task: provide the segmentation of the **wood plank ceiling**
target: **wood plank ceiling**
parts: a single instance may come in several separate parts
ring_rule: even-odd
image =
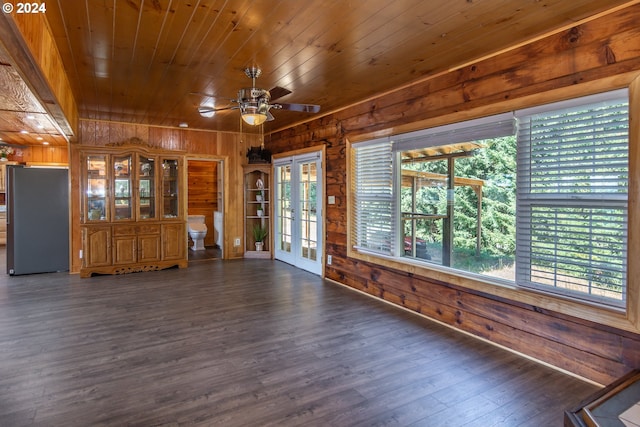
[[[32,91],[16,68],[11,65],[12,60],[8,53],[0,47],[0,144],[9,144],[15,147],[34,145],[66,146],[67,140],[62,134],[56,123],[43,106],[41,101]]]
[[[353,1],[331,0],[47,0],[47,17],[70,80],[81,118],[170,126],[186,123],[192,128],[237,132],[239,128],[239,113],[235,110],[221,112],[210,118],[201,117],[197,111],[199,105],[212,102],[218,107],[228,106],[240,88],[252,86],[243,71],[245,67],[258,66],[264,71],[255,86],[266,89],[281,86],[293,92],[278,100],[287,103],[310,103],[322,106],[321,114],[338,110],[376,95],[460,66],[560,29],[567,28],[596,15],[638,1],[620,0],[396,0]],[[266,124],[265,132],[277,130],[319,116],[308,113],[274,110],[275,120]],[[0,103],[4,128],[17,129],[29,121],[18,113],[13,120],[6,113],[20,108],[11,104],[11,96],[3,89],[3,97],[10,100]],[[14,85],[13,75],[0,76],[2,86]]]

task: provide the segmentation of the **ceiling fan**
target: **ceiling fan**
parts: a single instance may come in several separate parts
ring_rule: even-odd
[[[238,91],[237,99],[231,100],[239,105],[220,108],[216,108],[210,105],[201,105],[198,109],[199,113],[204,117],[213,117],[216,112],[227,110],[239,109],[244,122],[250,125],[259,125],[275,119],[269,110],[276,109],[301,112],[316,113],[320,111],[320,106],[311,104],[273,103],[271,102],[291,93],[288,89],[276,86],[270,90],[261,89],[256,87],[255,80],[261,75],[262,71],[259,67],[252,67],[244,69],[246,76],[252,79],[252,88],[243,88]]]

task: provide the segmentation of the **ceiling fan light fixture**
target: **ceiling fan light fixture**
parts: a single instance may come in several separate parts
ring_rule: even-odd
[[[257,126],[263,124],[267,120],[269,107],[268,100],[264,98],[261,98],[256,101],[251,101],[246,103],[240,107],[241,111],[241,116],[244,122],[252,126]]]
[[[263,124],[266,120],[267,116],[263,114],[251,113],[243,113],[242,116],[243,121],[249,125],[256,126]]]
[[[250,126],[259,126],[268,121],[274,120],[274,116],[270,112],[271,109],[313,113],[317,113],[320,109],[320,105],[283,103],[271,104],[272,99],[278,99],[291,93],[290,90],[277,86],[270,90],[266,90],[261,88],[256,87],[256,78],[262,74],[260,68],[254,66],[245,69],[245,73],[252,81],[252,86],[239,89],[237,93],[237,98],[228,100],[238,105],[229,106],[220,108],[215,108],[213,100],[214,96],[205,94],[198,92],[192,92],[189,94],[204,95],[207,99],[197,108],[202,117],[213,117],[218,111],[233,110],[239,110],[241,117],[240,127],[244,123]],[[276,98],[273,98],[271,91],[274,91]]]

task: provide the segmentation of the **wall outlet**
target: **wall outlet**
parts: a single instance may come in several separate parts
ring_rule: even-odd
[[[327,255],[327,264],[330,265],[332,264],[332,255]]]
[[[235,238],[234,242],[234,246],[236,246],[236,247],[241,245],[241,239],[239,238]]]

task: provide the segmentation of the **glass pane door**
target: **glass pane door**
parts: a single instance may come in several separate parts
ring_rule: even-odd
[[[276,167],[275,171],[276,181],[276,205],[275,209],[276,219],[275,218],[276,230],[275,242],[276,248],[276,257],[286,262],[293,263],[292,244],[292,225],[294,217],[294,211],[291,200],[291,171],[292,173],[291,164],[286,164]]]
[[[320,153],[313,153],[308,155],[298,156],[278,160],[275,164],[276,182],[276,231],[276,249],[275,254],[276,258],[317,274],[322,274],[322,175]]]
[[[114,157],[114,220],[123,220],[132,219],[132,195],[131,188],[132,157],[130,156],[118,156]]]
[[[87,184],[86,205],[84,210],[86,215],[85,220],[92,221],[103,221],[107,220],[107,160],[106,155],[90,155],[86,157]]]
[[[156,211],[155,207],[156,203],[155,192],[155,159],[144,156],[139,156],[139,185],[138,189],[139,193],[139,219],[156,219]]]
[[[316,160],[298,164],[299,188],[299,208],[301,225],[300,248],[299,257],[313,262],[317,261],[318,236],[317,229],[318,220],[317,179],[318,178]]]

